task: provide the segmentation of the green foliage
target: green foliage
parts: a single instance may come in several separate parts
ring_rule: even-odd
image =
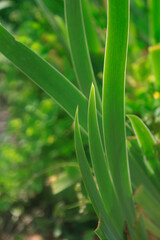
[[[137,16],[143,15],[145,20],[150,17],[145,10],[147,5],[146,1],[131,1],[131,24],[127,78],[126,99],[126,112],[130,114],[135,113],[142,117],[156,136],[153,138],[149,130],[139,118],[129,114],[133,129],[127,119],[127,138],[125,131],[125,115],[124,96],[127,44],[128,40],[128,0],[123,0],[121,5],[118,5],[116,0],[109,2],[108,11],[108,30],[105,56],[104,75],[103,71],[103,57],[104,53],[101,49],[105,42],[106,13],[102,4],[98,1],[81,0],[76,2],[71,0],[65,2],[65,11],[69,42],[72,59],[72,65],[70,59],[63,13],[63,1],[38,0],[34,1],[16,1],[12,10],[8,8],[2,11],[3,22],[12,32],[16,32],[14,38],[4,27],[0,26],[0,51],[51,97],[73,118],[78,105],[75,123],[75,141],[77,156],[83,180],[96,214],[99,219],[99,224],[96,232],[100,239],[148,239],[146,230],[159,239],[159,214],[155,211],[159,206],[160,195],[159,190],[159,164],[160,154],[158,141],[160,121],[159,106],[160,94],[151,71],[148,55],[144,50],[150,41],[148,35],[148,22],[139,20]],[[87,213],[89,219],[94,216],[83,188],[74,190],[73,186],[81,179],[75,158],[73,147],[73,127],[72,122],[51,99],[31,83],[27,82],[23,75],[16,71],[2,58],[1,70],[2,74],[1,93],[3,102],[1,110],[9,106],[6,116],[8,120],[7,125],[1,136],[2,142],[0,156],[2,160],[0,166],[2,173],[0,179],[1,192],[0,209],[2,217],[9,213],[12,224],[17,223],[28,213],[29,204],[35,202],[43,210],[31,217],[35,229],[47,239],[46,231],[53,232],[52,236],[56,238],[77,239],[94,239],[93,235],[87,234],[83,237],[77,232],[73,237],[68,230],[63,231],[59,223],[53,224],[55,217],[63,222],[65,230],[65,222],[70,222],[66,215],[81,217],[77,214],[76,207],[82,212],[81,219],[87,222]],[[101,80],[103,80],[103,112],[101,108]],[[46,216],[43,204],[52,209],[52,213]],[[158,67],[158,60],[154,57],[153,65]],[[20,20],[22,16],[25,21],[20,27]],[[32,15],[25,14],[31,7]],[[7,24],[10,18],[15,24]],[[21,11],[17,12],[17,6],[21,6]],[[94,83],[95,91],[93,85],[89,96],[90,86]],[[81,139],[80,127],[84,134]],[[87,136],[89,141],[89,151],[88,153]],[[96,26],[99,36],[94,31]],[[43,59],[37,55],[34,51],[41,55]],[[16,31],[12,26],[18,26]],[[21,233],[16,236],[21,238]],[[47,22],[43,15],[47,16]],[[9,14],[4,15],[3,11]],[[85,144],[84,149],[82,139]],[[24,226],[26,221],[22,221]],[[44,217],[40,217],[41,213]]]

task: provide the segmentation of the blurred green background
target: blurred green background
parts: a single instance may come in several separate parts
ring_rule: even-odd
[[[74,128],[73,121],[61,110],[59,106],[12,65],[0,54],[0,240],[51,240],[55,239],[66,240],[92,240],[96,238],[93,232],[97,224],[97,220],[86,194],[80,175],[75,154],[73,136]],[[76,85],[75,77],[67,47],[67,39],[65,33],[63,0],[45,0],[46,7],[54,13],[52,25],[48,22],[43,11],[36,0],[14,0],[10,1],[0,1],[0,22],[19,40],[35,51],[57,68]],[[126,88],[126,113],[134,113],[141,117],[155,135],[160,138],[160,93],[156,86],[148,49],[151,44],[149,10],[147,0],[131,0],[131,9],[130,37],[129,46]],[[100,53],[96,55],[91,52],[92,61],[99,86],[102,82],[103,59],[107,21],[105,0],[89,0],[94,23],[102,47]],[[57,22],[65,36],[63,40],[56,28]]]

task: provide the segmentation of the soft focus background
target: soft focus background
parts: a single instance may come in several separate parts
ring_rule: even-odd
[[[97,225],[97,221],[81,180],[75,156],[73,136],[74,129],[73,122],[60,108],[57,104],[22,74],[0,54],[0,240],[7,240],[91,240],[96,239],[93,232]],[[51,25],[45,17],[45,13],[36,0],[14,0],[10,1],[0,1],[0,22],[19,40],[35,51],[57,68],[75,84],[75,78],[67,47],[67,40],[64,27],[64,9],[62,0],[48,0],[44,1],[47,6],[54,14]],[[156,86],[149,55],[148,48],[151,44],[149,10],[146,0],[131,0],[131,14],[130,35],[126,90],[126,113],[134,113],[141,117],[154,134],[159,134],[160,124],[160,93]],[[107,20],[106,11],[106,0],[90,0],[90,6],[93,19],[102,47],[101,51],[98,55],[91,54],[93,64],[98,83],[101,85],[102,80],[103,58]],[[61,33],[59,34],[56,25],[61,26]]]

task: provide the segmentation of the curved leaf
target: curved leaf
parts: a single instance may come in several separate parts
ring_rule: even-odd
[[[138,190],[136,192],[134,196],[134,199],[142,206],[144,210],[147,214],[157,226],[160,226],[160,215],[158,210],[160,209],[160,204],[149,192],[144,186],[140,186]]]
[[[88,117],[88,134],[90,150],[93,168],[97,182],[99,190],[103,200],[105,206],[109,215],[113,220],[114,223],[117,228],[121,233],[123,232],[124,224],[124,219],[122,215],[121,210],[116,193],[113,181],[110,172],[109,167],[105,158],[104,151],[102,143],[98,125],[98,120],[97,118],[95,96],[94,86],[92,84],[89,102]]]
[[[97,188],[92,174],[89,165],[85,154],[81,137],[80,132],[78,118],[78,110],[77,108],[75,119],[75,146],[77,157],[79,163],[80,169],[85,186],[89,196],[94,208],[97,215],[102,220],[100,221],[104,223],[100,226],[102,227],[101,233],[104,234],[103,238],[101,239],[108,240],[122,240],[122,237],[118,234],[111,221],[111,219],[106,212],[106,210],[100,195]]]
[[[144,164],[143,163],[143,154],[140,148],[136,139],[129,139],[131,140],[127,141],[128,145],[128,153],[129,157],[130,171],[132,183],[132,187],[134,190],[135,192],[139,187],[140,185],[144,185],[150,193],[152,196],[160,201],[160,194],[157,189],[155,185],[152,181],[150,177],[148,177],[147,173],[146,173]]]
[[[128,162],[128,159],[126,147],[125,113],[125,94],[125,81],[127,53],[128,43],[129,21],[129,0],[121,0],[121,4],[119,4],[119,0],[109,0],[107,9],[108,13],[108,20],[106,45],[105,56],[104,70],[103,87],[103,127],[105,146],[107,157],[109,164],[113,181],[117,192],[122,209],[125,209],[125,218],[129,231],[131,238],[135,239],[139,239],[144,232],[143,226],[139,228],[139,222],[134,229],[133,226],[136,221],[136,215],[133,202],[131,185]],[[146,239],[146,236],[143,237]]]
[[[131,195],[131,188],[130,184],[128,164],[127,159],[125,137],[124,106],[124,89],[126,61],[128,34],[129,10],[129,0],[123,0],[119,5],[117,0],[109,0],[108,17],[108,26],[107,39],[105,59],[104,71],[103,88],[103,125],[105,144],[107,156],[109,163],[111,171],[112,177],[114,181],[117,192],[120,198],[124,195],[127,196]],[[122,204],[126,204],[124,200]]]
[[[74,118],[75,113],[77,105],[79,106],[79,114],[80,122],[83,128],[87,131],[87,117],[88,101],[84,95],[64,76],[48,63],[35,53],[23,44],[15,40],[15,38],[0,24],[0,52],[4,55],[13,63],[27,76],[33,81],[49,95],[54,98],[59,105],[73,118]]]
[[[91,1],[89,0],[82,0],[82,5],[83,11],[84,21],[86,32],[87,39],[89,51],[93,53],[99,53],[101,50],[101,45],[100,41],[98,37],[98,35],[95,29],[96,27],[94,23],[92,18],[91,5]]]
[[[65,5],[65,14],[68,33],[72,60],[76,76],[79,86],[82,91],[87,98],[89,97],[90,90],[92,82],[94,83],[96,90],[97,106],[100,111],[101,109],[101,100],[99,92],[97,86],[92,66],[90,58],[89,53],[86,36],[85,32],[85,28],[83,18],[82,5],[81,0],[66,0],[64,1]]]
[[[144,158],[144,164],[147,170],[147,171],[153,180],[159,190],[160,190],[159,183],[160,177],[159,179],[160,173],[160,164],[157,158],[156,153],[156,149],[155,147],[156,143],[151,133],[147,127],[143,122],[141,119],[134,115],[127,115],[131,122],[135,133],[137,137],[138,142],[143,151],[145,157]]]

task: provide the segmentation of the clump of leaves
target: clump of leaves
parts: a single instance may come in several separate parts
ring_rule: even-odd
[[[128,116],[131,122],[136,138],[126,139],[125,120],[125,108],[124,104],[125,94],[125,77],[128,39],[129,21],[129,0],[123,0],[120,5],[117,0],[108,0],[108,20],[103,79],[102,96],[95,78],[88,47],[89,38],[86,37],[86,30],[91,28],[87,28],[91,23],[88,13],[88,21],[85,15],[84,3],[88,0],[65,0],[65,15],[67,28],[69,39],[69,47],[78,87],[74,86],[70,81],[57,70],[24,45],[16,40],[4,27],[0,26],[0,51],[22,71],[49,95],[54,98],[59,105],[75,120],[75,146],[82,177],[92,204],[99,219],[99,223],[96,232],[100,239],[120,240],[125,239],[132,239],[136,240],[149,238],[147,231],[159,238],[160,234],[159,226],[160,216],[157,212],[159,205],[160,195],[159,180],[160,164],[156,149],[157,143],[149,130],[139,118],[133,115]],[[81,135],[80,128],[88,137],[92,169],[89,165],[83,145]],[[91,30],[92,42],[96,37]],[[131,188],[137,192],[133,195]]]

